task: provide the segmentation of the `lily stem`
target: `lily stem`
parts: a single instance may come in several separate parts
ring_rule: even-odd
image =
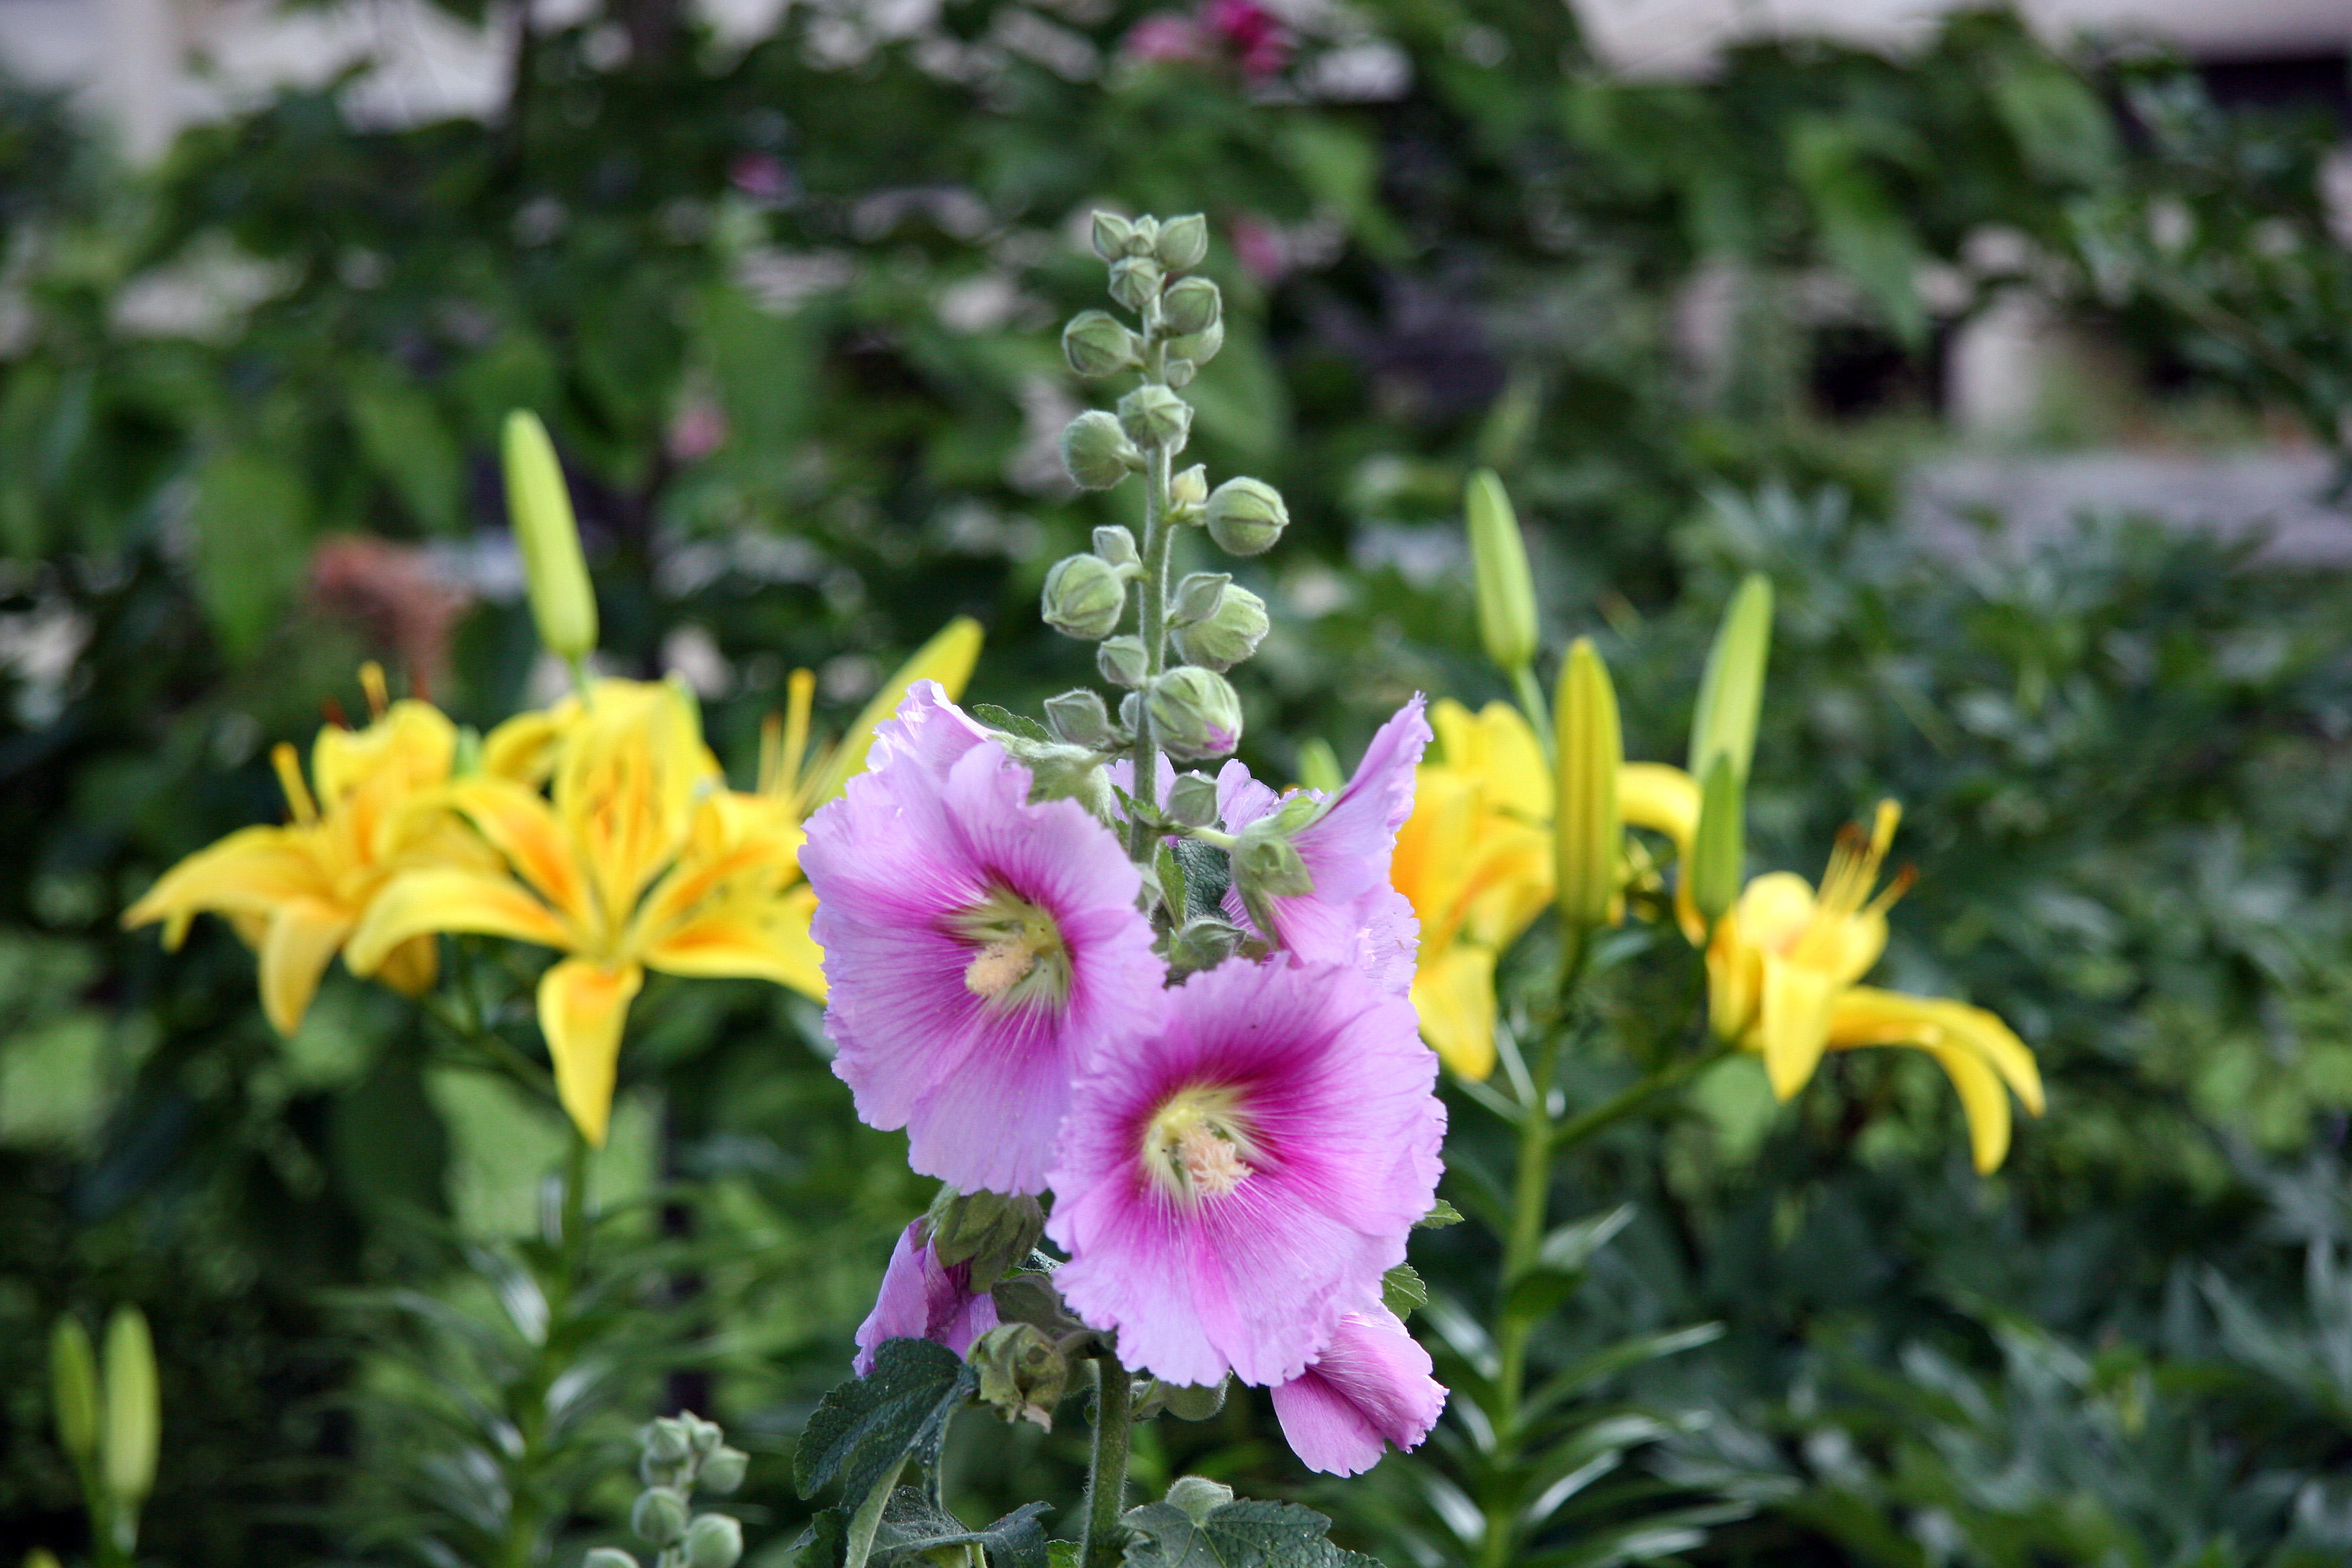
[[[1124,1531],[1120,1522],[1125,1505],[1126,1475],[1130,1450],[1132,1409],[1129,1373],[1114,1355],[1105,1352],[1093,1359],[1097,1380],[1097,1409],[1087,1492],[1087,1515],[1079,1561],[1080,1568],[1116,1568],[1124,1559]]]

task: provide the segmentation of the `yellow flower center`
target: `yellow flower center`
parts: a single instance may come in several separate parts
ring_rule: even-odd
[[[1842,830],[1807,920],[1785,932],[1770,945],[1781,955],[1795,963],[1823,969],[1840,969],[1852,943],[1855,922],[1882,914],[1909,889],[1913,875],[1907,868],[1879,889],[1879,874],[1900,818],[1900,806],[1891,799],[1879,802],[1871,833],[1866,837],[1852,823]]]
[[[1170,1196],[1215,1199],[1234,1193],[1255,1171],[1248,1156],[1255,1152],[1233,1090],[1195,1087],[1181,1090],[1168,1100],[1148,1122],[1141,1151],[1146,1168]]]
[[[1071,967],[1057,928],[1048,913],[1005,889],[999,889],[979,904],[964,910],[954,921],[955,933],[974,949],[963,973],[967,989],[986,1001],[1008,1006],[1036,1001],[1059,1002],[1068,994]]]

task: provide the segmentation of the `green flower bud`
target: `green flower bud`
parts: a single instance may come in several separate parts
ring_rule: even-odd
[[[963,1192],[943,1187],[929,1209],[930,1244],[934,1257],[943,1268],[970,1263],[969,1286],[975,1291],[988,1289],[997,1278],[1027,1259],[1044,1233],[1044,1215],[1036,1198],[982,1191]]]
[[[652,1488],[640,1495],[632,1510],[631,1531],[637,1538],[656,1546],[668,1546],[680,1539],[687,1530],[688,1512],[687,1500],[679,1492],[668,1488]]]
[[[1024,765],[1031,773],[1030,802],[1074,798],[1097,816],[1108,819],[1116,804],[1108,777],[1102,770],[1102,757],[1094,748],[1004,734],[998,741],[1007,754]]]
[[[1166,346],[1171,362],[1179,358],[1196,365],[1206,365],[1220,351],[1224,339],[1224,328],[1221,321],[1212,322],[1201,331],[1168,340]]]
[[[1172,1484],[1166,1496],[1166,1501],[1186,1513],[1196,1525],[1204,1524],[1211,1514],[1234,1500],[1234,1494],[1232,1488],[1197,1476],[1185,1476]]]
[[[1771,637],[1773,594],[1769,578],[1759,573],[1750,574],[1739,587],[1726,612],[1706,665],[1694,717],[1688,763],[1692,776],[1704,784],[1717,756],[1728,756],[1735,777],[1744,786],[1752,756]]]
[[[1214,967],[1239,951],[1245,934],[1231,922],[1213,916],[1200,916],[1186,921],[1171,938],[1168,960],[1179,973],[1190,973]]]
[[[706,1514],[695,1519],[685,1535],[685,1553],[688,1568],[731,1568],[742,1556],[743,1545],[740,1523],[732,1517],[721,1514]]]
[[[1109,273],[1109,292],[1116,300],[1139,314],[1145,312],[1161,288],[1164,275],[1160,264],[1149,255],[1124,257],[1112,263]]]
[[[1160,226],[1155,247],[1155,255],[1170,272],[1182,271],[1196,266],[1205,258],[1208,243],[1208,227],[1203,215],[1192,214],[1170,218]]]
[[[1184,278],[1169,286],[1162,296],[1162,318],[1171,331],[1180,336],[1202,332],[1221,320],[1221,292],[1216,282],[1205,277]]]
[[[1689,879],[1694,907],[1709,928],[1729,910],[1739,895],[1745,864],[1744,786],[1729,753],[1717,752],[1702,782],[1700,808],[1689,863],[1683,874]]]
[[[1192,664],[1222,671],[1252,657],[1270,628],[1265,601],[1246,589],[1228,585],[1223,592],[1215,612],[1206,618],[1177,628],[1174,641],[1183,658]]]
[[[1197,367],[1193,361],[1179,357],[1170,357],[1165,361],[1163,371],[1166,384],[1171,389],[1180,391],[1189,385],[1194,378]]]
[[[1061,342],[1066,361],[1076,374],[1088,379],[1106,376],[1134,367],[1139,361],[1138,335],[1108,313],[1097,310],[1084,311],[1066,325]]]
[[[1198,507],[1205,503],[1208,492],[1204,466],[1195,464],[1175,474],[1171,479],[1170,499],[1171,505],[1181,507]]]
[[[1237,478],[1220,483],[1208,498],[1203,517],[1211,537],[1228,552],[1243,556],[1259,554],[1271,548],[1289,522],[1282,496],[1272,487],[1255,479]]]
[[[1137,731],[1144,722],[1143,696],[1139,690],[1129,690],[1121,699],[1118,710],[1118,720],[1122,728],[1131,733]],[[1136,685],[1141,685],[1140,667],[1139,663]],[[1098,668],[1103,668],[1105,661],[1098,651]],[[1139,654],[1140,645],[1138,640]]]
[[[1204,773],[1189,772],[1179,775],[1173,782],[1163,809],[1170,819],[1186,826],[1201,827],[1214,824],[1218,817],[1217,784],[1214,779]]]
[[[1155,216],[1146,216],[1134,220],[1123,247],[1125,256],[1135,258],[1150,257],[1155,250],[1160,230],[1159,220]]]
[[[1097,670],[1109,684],[1129,689],[1140,687],[1146,679],[1148,667],[1146,652],[1139,637],[1121,636],[1106,639],[1097,649]],[[1121,710],[1121,723],[1131,729],[1135,723],[1123,704]]]
[[[105,1417],[100,1447],[101,1473],[107,1491],[119,1503],[132,1510],[152,1489],[156,1468],[160,1435],[160,1400],[154,1355],[148,1323],[137,1308],[121,1307],[112,1315],[105,1339],[103,1380]]]
[[[704,1461],[698,1476],[698,1484],[707,1490],[722,1495],[731,1494],[740,1487],[747,1473],[748,1455],[731,1447],[722,1446],[713,1451]]]
[[[674,1417],[662,1417],[650,1422],[642,1433],[641,1441],[645,1455],[656,1464],[672,1465],[683,1461],[691,1451],[691,1435],[685,1424]]]
[[[682,1412],[679,1418],[688,1430],[692,1447],[698,1455],[706,1456],[715,1451],[723,1440],[723,1430],[718,1424],[705,1419],[691,1412]]]
[[[1114,566],[1138,565],[1140,562],[1139,551],[1132,533],[1124,526],[1111,525],[1094,529],[1091,537],[1095,553]]]
[[[1066,428],[1061,440],[1065,469],[1080,489],[1096,490],[1112,488],[1142,466],[1143,457],[1123,429],[1118,419],[1106,411],[1095,410],[1081,414]]]
[[[97,1448],[101,1412],[96,1362],[90,1340],[79,1320],[68,1315],[59,1319],[53,1332],[51,1347],[52,1394],[59,1441],[67,1455],[79,1465],[92,1459]]]
[[[1011,1322],[991,1329],[975,1342],[966,1359],[978,1374],[978,1396],[1008,1421],[1024,1419],[1050,1431],[1053,1411],[1066,1393],[1070,1373],[1068,1360],[1048,1334],[1032,1322]]]
[[[583,1557],[581,1568],[640,1568],[636,1559],[626,1551],[611,1547],[599,1547],[590,1550]]]
[[[1118,425],[1139,447],[1163,447],[1171,452],[1182,449],[1193,413],[1191,405],[1166,387],[1147,384],[1125,395],[1118,405]]]
[[[1095,252],[1104,262],[1112,262],[1126,254],[1126,246],[1133,231],[1133,225],[1126,218],[1106,211],[1097,210],[1091,216],[1090,242]]]
[[[1538,636],[1538,613],[1525,545],[1509,501],[1497,476],[1484,468],[1474,475],[1465,497],[1465,512],[1473,558],[1476,609],[1482,642],[1490,660],[1507,674],[1527,668],[1534,658]]]
[[[1162,750],[1180,761],[1203,760],[1229,755],[1236,749],[1244,729],[1239,697],[1223,676],[1199,666],[1182,666],[1163,674],[1152,683],[1146,701],[1154,738]]]
[[[1172,596],[1169,613],[1170,623],[1177,626],[1205,619],[1213,615],[1232,580],[1230,574],[1192,573],[1180,581]]]
[[[1564,925],[1579,938],[1609,923],[1617,898],[1624,849],[1618,789],[1622,760],[1622,742],[1617,703],[1607,668],[1587,637],[1573,642],[1560,672],[1554,710],[1556,769],[1555,852],[1557,902]]]
[[[1066,636],[1087,640],[1099,640],[1115,631],[1124,613],[1127,596],[1125,578],[1118,569],[1096,555],[1081,553],[1063,558],[1050,570],[1042,593],[1042,615],[1047,624]]]
[[[596,605],[568,493],[554,450],[540,420],[529,411],[516,410],[509,414],[503,431],[502,449],[510,526],[524,568],[530,604],[542,645],[566,660],[582,659],[595,648],[599,634]]]
[[[1162,1411],[1180,1419],[1197,1422],[1210,1419],[1221,1413],[1225,1402],[1230,1379],[1209,1385],[1177,1384],[1155,1381],[1152,1400]],[[1196,1482],[1202,1478],[1186,1478]]]
[[[1108,750],[1115,743],[1118,735],[1107,708],[1099,695],[1089,689],[1076,689],[1046,700],[1044,705],[1046,721],[1053,732],[1063,742],[1097,751]]]

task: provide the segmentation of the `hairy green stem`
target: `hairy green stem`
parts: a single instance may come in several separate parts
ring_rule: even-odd
[[[1093,1358],[1097,1380],[1096,1420],[1089,1466],[1080,1568],[1116,1568],[1124,1558],[1124,1530],[1119,1522],[1125,1508],[1126,1476],[1130,1448],[1132,1411],[1129,1373],[1114,1354],[1105,1352]]]
[[[1142,574],[1137,580],[1139,637],[1145,652],[1145,682],[1139,689],[1148,706],[1150,685],[1165,669],[1167,576],[1174,531],[1168,520],[1173,456],[1164,445],[1155,444],[1146,451]],[[1140,806],[1156,807],[1158,752],[1147,715],[1139,715],[1134,744],[1130,795]],[[1141,379],[1144,384],[1165,384],[1166,348],[1161,341],[1156,301],[1146,318],[1148,347]],[[1128,826],[1128,848],[1132,862],[1148,868],[1156,853],[1157,838],[1145,814],[1139,812]]]

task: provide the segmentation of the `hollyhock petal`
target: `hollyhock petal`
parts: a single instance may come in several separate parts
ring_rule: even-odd
[[[879,1345],[892,1338],[929,1338],[960,1355],[998,1321],[992,1296],[968,1289],[969,1264],[942,1268],[925,1239],[920,1218],[906,1226],[894,1248],[873,1310],[856,1331],[853,1369],[861,1377],[870,1374]]]
[[[968,1190],[1038,1193],[1073,1080],[1090,1050],[1120,1045],[1158,1027],[1165,971],[1150,950],[1151,928],[1135,906],[1140,879],[1111,832],[1071,799],[1029,803],[1030,774],[934,693],[918,693],[876,748],[878,764],[811,819],[800,864],[818,900],[811,932],[824,952],[828,1032],[840,1047],[834,1070],[851,1087],[859,1117],[878,1128],[907,1127],[913,1169]]]
[[[1236,833],[1273,810],[1281,798],[1275,790],[1254,778],[1244,763],[1234,758],[1223,765],[1216,778],[1219,814],[1226,831]]]
[[[911,763],[935,778],[943,779],[952,765],[972,748],[992,740],[992,732],[955,705],[939,681],[927,679],[913,683],[892,718],[876,728],[874,743],[867,754],[867,773],[878,773],[894,759]]]
[[[1089,1323],[1118,1332],[1121,1358],[1172,1383],[1211,1384],[1230,1370],[1250,1384],[1273,1384],[1294,1379],[1329,1340],[1341,1312],[1376,1298],[1381,1274],[1403,1259],[1406,1234],[1433,1199],[1445,1113],[1433,1094],[1435,1058],[1420,1044],[1412,1009],[1349,966],[1233,963],[1192,976],[1172,991],[1166,1026],[1152,1037],[1100,1055],[1076,1090],[1051,1184],[1057,1201],[1046,1233],[1071,1256],[1055,1276],[1064,1299]]]
[[[1382,1307],[1342,1315],[1332,1337],[1302,1375],[1272,1390],[1272,1402],[1285,1435],[1298,1458],[1312,1469],[1348,1477],[1372,1468],[1390,1446],[1409,1451],[1425,1438],[1442,1411],[1448,1392],[1433,1379],[1432,1357],[1411,1336],[1401,1321]]]

